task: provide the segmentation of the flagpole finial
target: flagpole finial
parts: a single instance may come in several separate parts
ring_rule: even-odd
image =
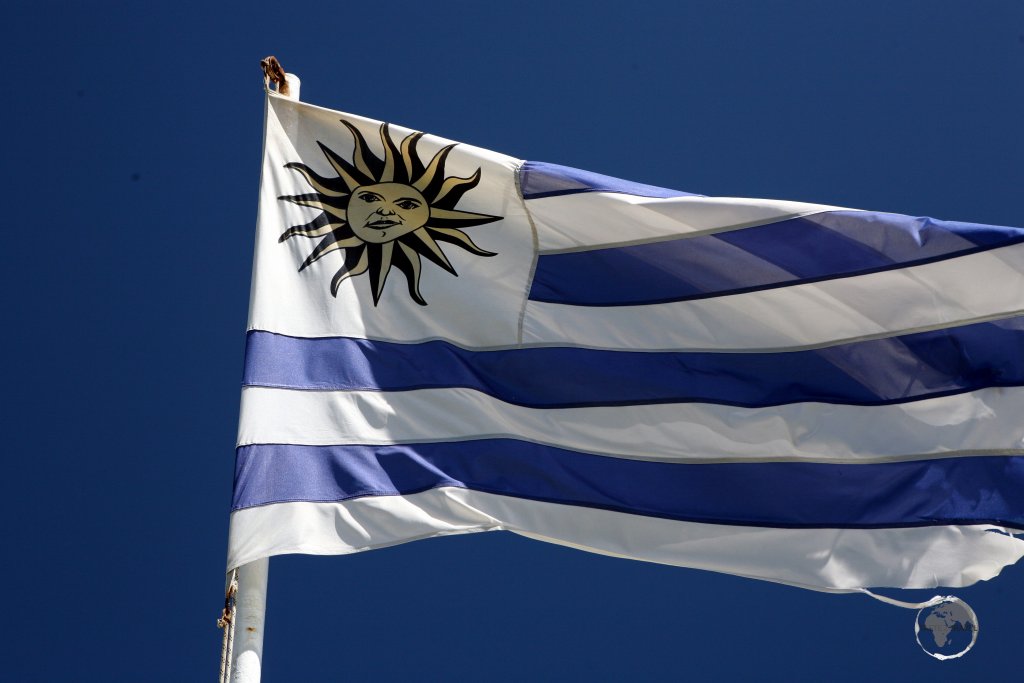
[[[289,83],[284,70],[277,58],[271,55],[265,58],[260,62],[264,75],[265,86],[269,89],[270,82],[274,83],[278,92],[282,95],[287,97],[290,96],[290,90]]]

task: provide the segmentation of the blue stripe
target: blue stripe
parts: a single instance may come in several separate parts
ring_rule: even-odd
[[[1024,316],[1010,319],[811,350],[770,353],[632,352],[560,347],[471,352],[442,341],[406,344],[345,338],[294,338],[255,330],[248,335],[244,379],[246,385],[318,390],[370,390],[397,391],[428,388],[464,387],[478,390],[508,403],[543,408],[678,402],[704,402],[758,408],[805,401],[867,405],[897,403],[997,386],[1024,385]]]
[[[991,523],[1021,528],[1024,524],[1024,458],[1013,456],[968,457],[891,463],[846,465],[811,463],[670,464],[598,456],[508,439],[491,439],[463,442],[376,446],[253,445],[237,449],[233,510],[287,501],[333,502],[368,496],[410,494],[439,487],[458,487],[523,498],[695,522],[781,527],[883,527]]]
[[[664,198],[688,196],[699,196],[691,193],[638,183],[570,167],[542,162],[525,162],[520,171],[520,186],[524,199],[534,199],[586,192],[610,192],[630,194],[655,198]]]
[[[534,301],[587,306],[617,306],[650,304],[706,298],[862,274],[922,264],[1023,242],[1024,229],[946,221],[884,213],[833,211],[734,231],[632,246],[540,256],[529,298]]]

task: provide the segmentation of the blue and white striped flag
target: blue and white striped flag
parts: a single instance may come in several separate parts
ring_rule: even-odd
[[[1024,553],[1024,462],[1024,230],[783,201],[707,197],[643,185],[546,163],[531,162],[271,95],[269,99],[228,559],[229,568],[281,553],[344,554],[439,535],[499,529],[604,554],[705,569],[821,589],[961,586],[992,577]]]

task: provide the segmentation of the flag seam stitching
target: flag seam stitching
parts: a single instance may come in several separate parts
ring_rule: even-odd
[[[527,275],[521,308],[517,323],[516,346],[522,346],[523,338],[524,322],[539,258],[539,238],[536,226],[523,194],[521,180],[521,173],[526,161],[519,161],[513,172],[516,193],[531,228],[532,248],[532,254],[530,267]]]

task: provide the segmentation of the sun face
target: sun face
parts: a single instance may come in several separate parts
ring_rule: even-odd
[[[356,236],[368,243],[384,243],[392,241],[425,226],[430,216],[429,205],[421,193],[411,186],[395,183],[381,183],[379,184],[360,187],[350,196],[347,214],[347,219]]]
[[[487,257],[496,255],[477,246],[461,229],[502,220],[499,216],[462,211],[455,208],[459,200],[480,182],[480,168],[470,177],[445,177],[445,162],[454,144],[441,149],[424,165],[415,148],[423,133],[413,133],[396,144],[392,139],[387,124],[380,125],[380,137],[384,151],[383,160],[373,153],[360,132],[352,125],[342,120],[354,139],[353,161],[349,162],[322,143],[317,142],[338,177],[324,178],[302,163],[287,163],[286,167],[301,174],[315,193],[278,197],[283,201],[321,210],[310,223],[291,227],[280,236],[280,243],[294,237],[320,239],[299,268],[300,272],[332,252],[343,251],[345,263],[333,276],[330,286],[332,295],[337,296],[340,284],[347,278],[368,274],[374,305],[379,302],[389,272],[393,266],[405,275],[410,297],[420,305],[428,304],[418,290],[423,257],[454,275],[458,275],[438,243],[452,244],[477,256]]]

